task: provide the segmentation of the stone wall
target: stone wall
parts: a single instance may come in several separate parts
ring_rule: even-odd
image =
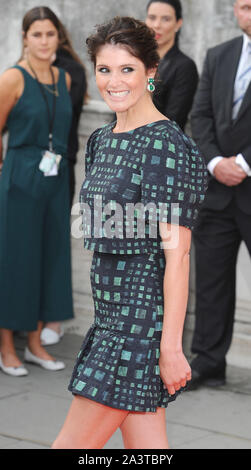
[[[98,95],[95,86],[92,67],[89,63],[86,52],[85,43],[86,38],[93,30],[94,26],[116,15],[128,15],[144,20],[146,7],[148,0],[96,0],[96,3],[91,0],[50,0],[49,5],[67,27],[71,35],[74,46],[82,59],[87,65],[90,87],[91,98],[97,99]],[[239,34],[232,11],[233,0],[183,0],[184,20],[180,43],[183,50],[196,60],[199,70],[201,69],[206,49]],[[39,2],[32,0],[0,0],[0,41],[3,52],[0,57],[0,72],[12,64],[18,59],[21,49],[21,25],[23,16],[29,9],[39,5]]]

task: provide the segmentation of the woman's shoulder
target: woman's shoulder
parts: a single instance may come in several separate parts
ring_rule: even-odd
[[[12,66],[4,71],[0,76],[0,86],[4,89],[6,93],[11,93],[12,91],[15,93],[22,89],[24,85],[24,79],[23,74],[21,69],[16,66]]]
[[[87,143],[87,148],[89,148],[95,149],[98,145],[101,137],[107,136],[107,132],[109,132],[114,124],[115,123],[109,123],[111,124],[106,124],[101,127],[98,128],[93,131],[88,138]]]
[[[12,84],[18,82],[22,79],[23,75],[21,69],[17,64],[6,69],[0,76],[0,78],[5,80],[8,82],[9,80]]]
[[[205,191],[208,183],[208,172],[204,157],[199,148],[192,138],[183,132],[179,126],[175,121],[168,120],[160,123],[157,127],[155,135],[159,142],[155,142],[154,147],[157,152],[156,148],[161,148],[159,156],[157,154],[155,161],[162,162],[162,172],[173,172],[177,179],[182,184],[184,183],[190,187],[194,186],[199,190]]]
[[[161,119],[163,120],[156,121],[149,125],[149,132],[152,136],[153,140],[157,138],[161,140],[163,145],[171,141],[177,141],[179,142],[184,140],[185,142],[188,137],[184,133],[176,122],[172,120],[168,119]]]
[[[179,49],[178,48],[178,52],[176,60],[177,60],[177,64],[186,68],[196,68],[197,71],[197,67],[195,61],[189,56]]]
[[[65,78],[66,83],[68,91],[70,91],[71,88],[72,78],[69,72],[65,70],[60,67],[54,67],[58,69],[58,82],[62,74]]]
[[[201,153],[198,147],[192,138],[183,132],[179,126],[175,121],[169,120],[163,120],[153,124],[152,141],[152,145],[153,149],[162,151],[166,155],[171,156],[172,153],[177,160],[177,157],[184,160],[189,159],[195,155],[197,155],[199,159],[203,159]]]
[[[59,79],[61,74],[62,76],[64,73],[66,77],[66,72],[63,68],[58,66],[52,65],[52,70],[54,74],[54,76],[57,82]]]
[[[93,140],[97,138],[98,136],[105,135],[106,135],[108,130],[109,132],[112,128],[114,124],[115,123],[108,123],[94,130],[91,134],[89,138]]]

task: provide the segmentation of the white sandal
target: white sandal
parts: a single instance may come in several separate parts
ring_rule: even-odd
[[[22,365],[17,367],[4,366],[1,354],[0,355],[0,367],[2,370],[4,372],[9,375],[17,377],[25,376],[29,373],[27,369]]]
[[[40,334],[41,343],[43,346],[57,344],[63,336],[64,334],[64,330],[62,326],[60,326],[60,332],[58,333],[55,331],[51,329],[46,327],[42,329],[41,336]]]
[[[47,370],[56,371],[61,370],[65,368],[65,364],[61,361],[51,360],[44,360],[33,354],[31,352],[27,346],[25,349],[24,357],[26,362],[32,363],[38,365]]]

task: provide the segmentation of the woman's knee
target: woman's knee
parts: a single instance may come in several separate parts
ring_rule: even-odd
[[[67,441],[61,438],[58,438],[52,443],[51,448],[52,449],[68,449],[73,448],[69,445],[69,441]]]
[[[70,436],[58,436],[54,441],[51,446],[51,449],[81,449],[86,448],[84,449],[89,449],[92,447],[88,445],[88,442],[84,443],[83,440],[78,440],[75,435],[72,439]]]

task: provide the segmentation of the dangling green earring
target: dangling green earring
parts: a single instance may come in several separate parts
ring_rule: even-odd
[[[149,78],[148,81],[147,89],[151,92],[154,92],[155,89],[154,80],[153,78]]]

